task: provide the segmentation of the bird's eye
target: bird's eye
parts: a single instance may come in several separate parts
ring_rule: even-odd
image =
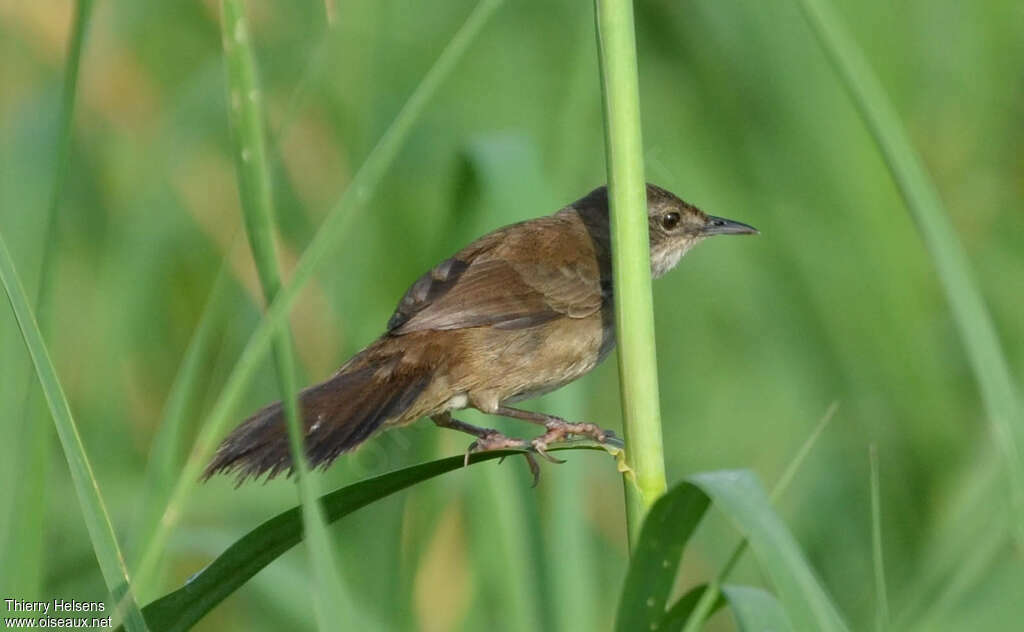
[[[675,229],[678,225],[681,218],[679,213],[675,212],[669,212],[662,217],[661,222],[664,229],[669,230]]]

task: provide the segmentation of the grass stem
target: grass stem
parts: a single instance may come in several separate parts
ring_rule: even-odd
[[[23,340],[31,358],[60,439],[83,516],[100,569],[113,600],[119,604],[114,613],[126,612],[126,628],[131,631],[146,629],[129,584],[127,569],[97,481],[69,405],[30,306],[28,298],[4,240],[0,235],[0,278],[21,331]]]
[[[293,270],[291,282],[280,291],[270,303],[262,320],[251,336],[204,424],[171,494],[158,527],[147,545],[139,563],[135,578],[141,582],[152,573],[182,506],[228,425],[232,421],[236,405],[243,394],[243,390],[269,348],[275,331],[286,321],[291,307],[319,264],[326,258],[379,184],[432,97],[487,22],[505,0],[481,0],[407,101],[358,171],[339,201],[335,204]]]
[[[274,238],[273,199],[265,136],[265,121],[250,32],[243,3],[239,0],[222,0],[222,35],[227,72],[228,98],[238,185],[247,234],[265,299],[269,303],[278,295],[282,285]],[[342,608],[346,593],[337,566],[314,480],[310,478],[310,468],[305,453],[303,429],[296,397],[295,356],[289,327],[286,319],[274,333],[273,350],[286,420],[293,467],[302,508],[303,523],[315,579],[313,592],[316,617],[321,630],[333,629],[336,622],[348,619],[348,608]]]

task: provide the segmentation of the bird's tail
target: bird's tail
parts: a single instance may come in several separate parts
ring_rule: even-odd
[[[385,337],[357,355],[328,380],[300,391],[299,401],[306,454],[312,467],[326,467],[341,454],[353,450],[387,422],[398,418],[409,409],[430,382],[431,372],[402,362],[403,352],[392,348]],[[262,409],[241,424],[223,441],[203,475],[204,480],[220,472],[236,472],[239,485],[248,478],[267,474],[268,479],[286,470],[291,474],[293,467],[286,420],[281,402],[276,402]]]

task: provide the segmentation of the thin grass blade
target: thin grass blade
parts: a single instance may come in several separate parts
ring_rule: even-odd
[[[535,554],[534,543],[538,541],[533,502],[537,495],[532,489],[524,493],[525,469],[518,465],[511,468],[487,468],[470,483],[471,498],[467,520],[475,536],[472,541],[475,576],[480,590],[502,598],[493,608],[509,629],[543,629],[545,622],[571,615],[577,616],[574,629],[589,629],[582,611],[593,612],[592,606],[576,592],[587,584],[580,580],[581,568],[574,566],[587,560],[572,555],[585,540],[584,515],[579,489],[565,490],[571,498],[555,500],[551,518],[546,524],[558,532],[565,544],[551,558]],[[463,209],[463,217],[489,218],[514,216],[522,208],[543,208],[550,200],[541,157],[529,139],[517,134],[501,133],[475,136],[466,143],[464,154],[466,175],[479,195],[459,197],[453,207]],[[550,493],[557,493],[578,476],[582,463],[575,463],[544,479],[543,490],[551,501]],[[559,568],[573,576],[566,582],[546,579]],[[582,416],[552,401],[552,407],[572,420]],[[565,400],[565,390],[553,396]],[[576,514],[567,515],[575,506]]]
[[[748,542],[763,569],[771,579],[795,628],[800,630],[843,631],[847,628],[834,605],[818,581],[791,534],[772,508],[769,499],[754,474],[748,471],[723,471],[698,474],[688,480],[703,490],[722,511],[731,519]]]
[[[564,632],[598,629],[612,611],[610,607],[598,608],[595,604],[602,594],[598,572],[601,559],[606,553],[594,542],[592,535],[594,527],[588,511],[585,490],[593,485],[590,469],[579,459],[574,459],[570,467],[563,468],[545,481],[549,494],[545,500],[544,513],[550,517],[545,526],[547,555],[545,559],[550,576],[549,590],[552,597],[548,606],[555,623],[555,629]],[[584,391],[578,388],[567,394],[566,389],[550,398],[554,409],[565,413],[568,419],[585,418],[583,401]]]
[[[1018,542],[1024,546],[1024,469],[1019,446],[1024,439],[1024,410],[1005,355],[977,285],[971,275],[969,261],[935,187],[909,139],[881,82],[827,0],[798,0],[798,5],[873,137],[919,231],[935,267],[980,390],[996,443],[1009,476]]]
[[[198,395],[203,366],[210,361],[218,323],[222,318],[229,294],[227,290],[232,281],[227,258],[223,263],[214,282],[199,322],[186,350],[180,368],[170,389],[158,429],[150,450],[139,507],[134,540],[136,548],[142,545],[151,537],[181,465],[185,425],[188,413],[192,410]],[[142,599],[146,594],[137,591]]]
[[[877,447],[874,443],[869,447],[871,513],[872,523],[872,558],[875,581],[876,603],[876,629],[880,632],[888,629],[890,621],[881,535],[881,519],[879,469]]]
[[[503,4],[503,0],[482,0],[452,39],[433,66],[413,93],[353,179],[340,200],[333,208],[294,269],[291,283],[284,287],[267,309],[265,316],[251,337],[204,425],[167,504],[157,530],[146,547],[135,575],[142,582],[152,573],[181,507],[228,425],[245,386],[269,348],[274,331],[287,319],[289,311],[301,290],[366,203],[388,169],[430,99],[496,10]]]
[[[28,299],[2,236],[0,234],[0,276],[23,337],[24,342],[30,355],[60,439],[85,521],[101,572],[114,600],[124,603],[128,630],[146,630],[145,625],[131,592],[127,569],[99,488],[62,388],[29,304]]]
[[[265,137],[265,120],[249,28],[243,4],[238,0],[221,0],[222,36],[227,72],[228,101],[240,198],[247,234],[265,299],[269,302],[280,292],[281,280],[274,241],[273,200]],[[300,498],[310,563],[314,570],[313,598],[319,630],[329,630],[346,618],[347,592],[342,583],[318,498],[316,482],[309,476],[310,470],[304,447],[304,436],[297,405],[293,346],[289,327],[286,320],[275,333],[273,342],[275,361],[288,430],[294,472]]]
[[[704,622],[713,612],[716,606],[720,602],[722,586],[746,550],[748,542],[744,539],[739,542],[718,574],[708,584],[706,590],[688,616],[684,632],[695,632],[700,629]],[[772,504],[778,500],[795,477],[800,467],[838,410],[838,402],[833,402],[826,411],[815,428],[801,446],[788,465],[772,490],[770,497]]]
[[[25,377],[27,386],[21,415],[16,417],[21,445],[13,464],[16,469],[12,476],[20,484],[11,486],[7,514],[11,523],[6,531],[0,528],[5,536],[0,543],[0,567],[6,571],[0,579],[0,591],[9,595],[42,596],[39,592],[44,569],[43,564],[46,484],[49,465],[50,425],[44,421],[45,403],[31,376],[33,369],[26,364]],[[70,167],[74,114],[81,57],[92,8],[92,0],[79,0],[75,5],[61,91],[61,103],[57,123],[57,145],[54,158],[54,177],[45,219],[46,227],[40,250],[41,255],[34,307],[41,331],[47,331],[48,316],[56,248],[58,211],[61,204]]]
[[[710,583],[688,592],[666,612],[665,603],[687,540],[706,510],[709,500],[705,493],[692,485],[684,483],[673,488],[655,504],[644,525],[628,574],[616,626],[616,630],[649,629],[672,631],[683,629],[698,630],[706,619],[723,604],[721,593],[722,584],[746,548],[746,539],[738,545],[721,571]],[[833,402],[787,467],[772,493],[772,502],[785,490],[838,409],[838,404]],[[684,497],[699,504],[688,506],[683,501]]]

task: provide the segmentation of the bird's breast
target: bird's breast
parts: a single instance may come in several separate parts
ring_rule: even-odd
[[[470,401],[488,401],[506,403],[527,399],[552,391],[581,377],[597,366],[614,346],[614,328],[600,312],[585,318],[559,318],[535,327],[517,330],[505,330],[486,327],[462,330],[460,361],[448,368],[450,382],[458,387],[458,392],[468,392]]]

